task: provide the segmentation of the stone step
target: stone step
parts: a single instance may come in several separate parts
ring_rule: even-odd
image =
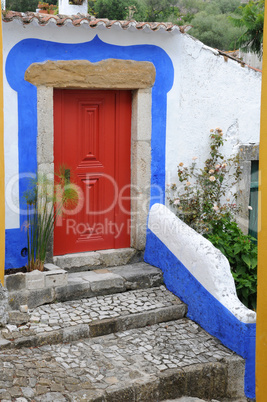
[[[42,289],[34,289],[34,285],[29,288],[17,289],[13,289],[9,285],[9,305],[11,310],[19,310],[21,305],[28,305],[29,308],[34,308],[41,305],[62,301],[73,300],[123,292],[130,290],[160,286],[163,282],[162,271],[158,268],[152,266],[143,262],[115,267],[100,269],[93,271],[84,271],[71,273],[67,273],[66,284],[61,283],[53,285],[52,281],[49,282],[49,286]]]
[[[153,288],[134,290],[122,293],[95,297],[73,301],[61,302],[48,305],[44,305],[31,310],[27,313],[15,311],[9,312],[9,324],[0,332],[3,338],[0,342],[0,348],[14,347],[33,346],[71,341],[86,337],[94,337],[130,329],[142,327],[162,322],[167,322],[171,320],[176,320],[184,317],[187,309],[185,304],[163,286]]]
[[[128,264],[132,264],[143,260],[143,252],[137,250],[133,248],[125,248],[121,249],[114,249],[94,251],[90,252],[76,253],[53,257],[53,263],[57,266],[69,272],[78,272],[82,271],[95,270],[101,268],[120,266]]]
[[[183,396],[196,397],[206,400],[243,400],[244,372],[244,360],[227,349],[218,341],[190,320],[184,318],[177,321],[156,324],[148,327],[123,331],[95,338],[87,338],[74,342],[57,345],[48,345],[32,348],[9,349],[0,351],[0,365],[1,377],[0,400],[14,400],[19,397],[38,402],[55,401],[120,402],[153,402],[176,399]]]

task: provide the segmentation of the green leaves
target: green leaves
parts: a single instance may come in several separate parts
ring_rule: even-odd
[[[211,241],[215,247],[219,248],[222,253],[228,258],[234,278],[239,299],[248,307],[252,309],[256,309],[257,281],[257,246],[253,243],[253,239],[250,235],[245,235],[233,220],[223,220],[219,222],[213,227],[213,233],[206,235],[207,239]]]
[[[237,45],[241,47],[242,50],[246,51],[250,51],[257,54],[261,59],[262,53],[263,34],[264,16],[264,0],[254,1],[250,0],[248,4],[240,8],[241,15],[231,16],[229,18],[230,22],[235,26],[243,29],[243,33],[238,37]]]
[[[180,0],[178,3],[182,16],[182,20],[178,25],[190,24],[194,27],[189,31],[191,35],[197,38],[209,46],[224,50],[232,50],[236,49],[235,44],[244,31],[244,29],[234,25],[229,21],[228,16],[236,10],[240,5],[240,0],[214,0],[210,1],[196,0]]]
[[[178,178],[181,185],[177,191],[177,186],[172,186],[169,190],[169,201],[177,210],[177,215],[189,225],[202,234],[212,232],[212,227],[211,222],[216,222],[223,217],[227,217],[235,213],[238,209],[235,204],[236,194],[229,195],[229,188],[231,188],[238,182],[239,178],[237,171],[239,168],[237,156],[226,159],[220,150],[224,143],[222,130],[218,129],[210,131],[210,152],[209,156],[206,160],[203,168],[198,168],[194,157],[192,163],[188,168],[181,161],[178,166]],[[223,202],[222,201],[226,194],[230,197]],[[173,202],[179,197],[179,204]]]
[[[243,29],[237,26],[233,26],[228,19],[228,16],[225,14],[211,14],[207,11],[202,11],[195,16],[190,23],[194,26],[190,31],[191,35],[197,38],[208,46],[227,51],[236,49],[236,43],[238,39],[243,32]]]
[[[238,296],[243,303],[250,308],[256,309],[257,267],[257,247],[254,243],[252,236],[244,235],[235,221],[235,215],[238,211],[236,204],[236,194],[228,192],[240,179],[239,155],[226,159],[221,151],[224,141],[221,129],[211,130],[210,137],[210,153],[203,167],[198,168],[194,157],[191,166],[186,167],[181,161],[178,166],[178,177],[181,184],[178,188],[176,184],[170,185],[168,198],[170,203],[176,210],[177,216],[205,237],[228,258],[235,281]]]
[[[39,0],[7,0],[6,3],[6,7],[8,10],[12,10],[20,12],[33,11],[35,12],[38,7]],[[46,0],[47,3],[56,5],[57,4],[57,0]]]

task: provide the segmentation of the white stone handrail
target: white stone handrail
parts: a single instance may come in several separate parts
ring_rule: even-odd
[[[238,319],[244,323],[256,323],[256,313],[243,305],[237,296],[234,280],[230,270],[230,266],[226,257],[206,239],[183,222],[173,213],[168,208],[161,204],[154,204],[151,209],[149,214],[148,227],[190,272],[201,284],[210,293]]]

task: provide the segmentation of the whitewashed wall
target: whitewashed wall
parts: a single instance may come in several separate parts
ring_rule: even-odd
[[[262,70],[262,57],[260,60],[256,53],[246,52],[239,51],[239,55],[238,57],[240,58],[247,64],[254,68]]]
[[[225,61],[223,57],[192,38],[188,34],[170,33],[163,30],[153,32],[149,29],[138,31],[134,28],[130,28],[126,31],[115,25],[111,29],[100,27],[92,29],[86,25],[79,27],[74,27],[71,23],[62,27],[57,27],[52,21],[46,26],[40,26],[34,22],[28,25],[23,25],[19,20],[3,24],[4,58],[4,65],[8,53],[17,42],[27,38],[34,38],[64,43],[78,43],[92,40],[97,34],[103,42],[124,46],[138,44],[152,44],[163,48],[170,57],[173,63],[175,71],[173,89],[168,93],[167,106],[166,161],[166,184],[175,181],[177,177],[177,166],[179,162],[190,163],[193,156],[202,155],[202,160],[206,158],[209,130],[216,127],[222,128],[228,140],[227,147],[228,154],[237,149],[239,143],[255,143],[259,142],[260,98],[261,74],[250,69],[241,67],[238,63],[231,60]],[[17,205],[18,189],[14,176],[18,173],[18,122],[16,113],[17,109],[17,94],[10,87],[4,77],[5,157],[7,196],[12,198],[13,205]],[[6,210],[6,228],[19,228],[19,215],[7,205]],[[14,180],[13,186],[8,185]]]
[[[186,166],[192,163],[192,157],[197,156],[202,163],[208,156],[208,137],[210,133],[210,129],[221,128],[227,141],[224,148],[227,156],[237,152],[239,144],[259,143],[260,119],[261,73],[247,67],[242,67],[239,63],[229,59],[225,59],[214,50],[205,46],[185,33],[182,38],[181,56],[178,62],[180,66],[179,77],[180,85],[173,88],[168,97],[168,120],[166,146],[166,183],[177,182],[177,166],[179,162],[184,162]]]

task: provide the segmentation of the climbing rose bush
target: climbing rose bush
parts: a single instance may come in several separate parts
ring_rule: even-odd
[[[168,185],[168,200],[178,217],[213,243],[228,258],[236,284],[238,296],[243,303],[250,308],[256,309],[257,263],[257,247],[252,236],[244,235],[234,220],[240,209],[237,205],[237,193],[234,189],[241,178],[241,170],[239,162],[239,154],[226,159],[221,151],[225,141],[222,130],[218,128],[210,131],[209,156],[202,167],[197,167],[197,157],[192,157],[192,164],[187,168],[182,161],[178,166],[178,177],[180,185],[174,184]]]
[[[231,191],[240,179],[241,171],[239,163],[239,155],[228,158],[224,157],[220,150],[224,143],[223,134],[221,129],[210,130],[210,148],[209,157],[205,162],[203,168],[197,167],[197,157],[193,157],[192,166],[186,167],[182,161],[178,166],[178,175],[180,186],[173,184],[169,186],[168,197],[170,203],[175,209],[177,216],[198,232],[202,234],[206,234],[212,232],[214,222],[221,220],[222,217],[232,219],[239,210],[236,203],[237,194]]]

